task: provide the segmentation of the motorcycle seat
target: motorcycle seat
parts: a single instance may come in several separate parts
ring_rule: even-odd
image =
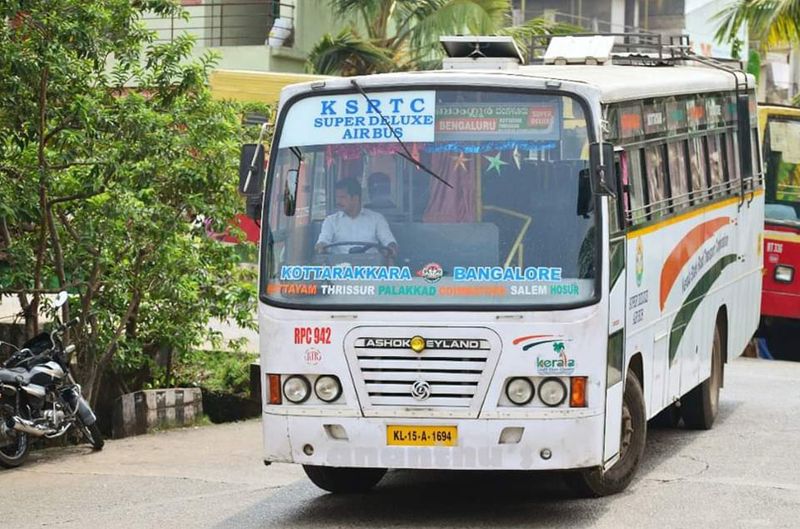
[[[20,376],[24,384],[30,380],[30,374],[28,370],[24,368],[0,368],[0,382],[9,383],[17,383]]]

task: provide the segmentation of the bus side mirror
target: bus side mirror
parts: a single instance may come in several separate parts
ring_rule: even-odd
[[[612,144],[608,143],[594,143],[590,145],[590,164],[591,170],[590,181],[593,194],[597,194],[605,196],[616,196],[616,181],[614,177],[614,148]]]
[[[240,153],[239,174],[239,192],[248,197],[261,195],[265,177],[264,160],[265,158],[263,144],[246,144],[242,146]]]

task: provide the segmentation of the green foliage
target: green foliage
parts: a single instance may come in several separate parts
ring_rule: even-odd
[[[750,50],[748,55],[747,68],[747,72],[753,75],[758,83],[760,75],[761,67],[761,57],[760,53],[756,50]]]
[[[719,42],[732,42],[738,38],[738,33],[742,27],[747,27],[752,37],[763,41],[764,49],[780,44],[795,44],[800,43],[800,0],[735,0],[719,12],[714,18],[720,25],[715,36]]]
[[[181,360],[175,367],[174,375],[175,385],[180,386],[192,386],[201,387],[209,391],[238,394],[249,392],[250,374],[250,365],[256,358],[251,354],[236,351],[216,350],[196,350],[180,356]]]
[[[191,61],[192,37],[183,36],[168,44],[157,44],[140,19],[145,11],[166,16],[186,16],[176,1],[82,0],[22,0],[0,3],[0,17],[12,21],[0,26],[0,259],[9,264],[0,277],[0,295],[17,295],[22,305],[29,335],[37,329],[43,294],[66,287],[73,296],[62,317],[80,316],[82,323],[71,338],[77,345],[78,376],[94,403],[103,376],[110,368],[127,380],[145,380],[161,350],[190,351],[208,339],[207,321],[212,318],[231,320],[244,327],[253,327],[255,271],[239,265],[241,252],[208,236],[208,232],[222,232],[244,205],[237,192],[237,151],[244,136],[254,134],[241,126],[241,109],[233,103],[212,100],[206,81],[215,59],[211,54]],[[195,222],[200,214],[209,221]]]
[[[332,10],[338,17],[351,20],[352,24],[335,36],[328,34],[322,37],[309,54],[307,70],[313,73],[345,76],[421,69],[438,64],[441,59],[439,37],[447,35],[511,35],[524,51],[531,36],[552,33],[575,32],[575,27],[552,23],[542,19],[534,19],[521,26],[509,28],[511,3],[505,0],[328,0]]]

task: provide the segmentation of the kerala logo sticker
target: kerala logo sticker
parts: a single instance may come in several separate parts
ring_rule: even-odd
[[[643,244],[640,236],[637,240],[636,249],[635,270],[637,287],[641,287],[643,276],[644,269],[643,252]]]
[[[575,371],[576,363],[574,359],[570,359],[567,355],[566,347],[563,341],[555,341],[552,347],[554,353],[559,356],[556,358],[544,358],[537,356],[536,363],[537,373],[541,375],[570,375]]]
[[[425,265],[421,270],[417,272],[417,275],[423,278],[428,282],[433,283],[438,282],[442,278],[444,273],[442,267],[437,263],[433,262]]]
[[[551,335],[543,334],[541,335],[530,335],[517,338],[511,342],[515,345],[523,344],[521,350],[526,351],[535,347],[547,344],[552,344],[552,352],[544,353],[547,348],[540,348],[543,352],[537,356],[536,361],[537,373],[541,375],[567,375],[573,373],[576,367],[576,361],[568,357],[566,343],[572,340],[561,335]]]

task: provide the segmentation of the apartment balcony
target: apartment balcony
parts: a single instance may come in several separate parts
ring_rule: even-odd
[[[153,14],[145,16],[143,20],[148,28],[156,32],[156,43],[170,42],[181,35],[190,34],[196,39],[195,56],[201,55],[210,48],[222,55],[217,67],[231,69],[286,72],[302,72],[308,49],[308,43],[300,39],[303,28],[297,28],[302,0],[183,0],[182,5],[188,17],[171,17],[163,18]]]

